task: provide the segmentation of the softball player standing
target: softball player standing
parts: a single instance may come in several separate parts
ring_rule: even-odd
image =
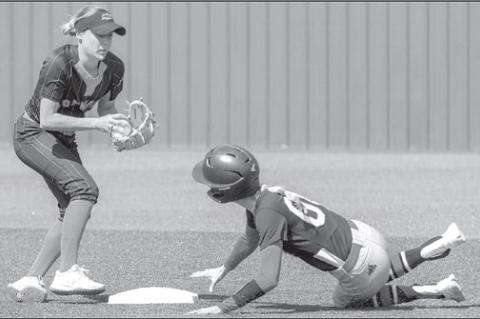
[[[84,130],[98,130],[109,133],[114,125],[120,125],[128,118],[116,110],[114,101],[123,86],[124,63],[110,51],[113,33],[123,36],[126,32],[125,28],[115,23],[110,12],[102,8],[91,6],[87,6],[77,12],[62,28],[63,34],[77,37],[78,45],[64,45],[53,51],[45,60],[42,66],[37,84],[32,97],[26,105],[24,114],[15,122],[13,140],[14,150],[19,159],[42,176],[51,191],[57,199],[60,216],[45,237],[42,247],[26,276],[8,285],[9,295],[16,301],[32,301],[43,302],[48,294],[42,278],[56,260],[60,256],[60,268],[56,273],[49,289],[56,294],[98,294],[105,290],[104,285],[96,282],[87,277],[84,268],[79,266],[77,262],[79,245],[93,206],[97,200],[99,193],[96,183],[82,164],[75,140],[75,131]],[[98,117],[86,119],[85,114],[98,102]]]
[[[255,277],[235,294],[218,305],[193,311],[188,314],[203,315],[225,313],[235,310],[260,297],[278,285],[283,251],[296,256],[319,270],[330,272],[338,281],[333,297],[334,305],[339,308],[352,307],[372,307],[387,306],[426,298],[447,299],[459,302],[465,299],[456,278],[452,275],[432,285],[419,285],[407,286],[387,285],[388,282],[405,274],[425,261],[442,258],[449,254],[450,249],[465,242],[465,236],[453,222],[442,235],[435,237],[418,247],[404,251],[390,258],[387,252],[387,245],[383,235],[374,228],[360,221],[348,219],[303,196],[279,187],[267,187],[259,182],[259,164],[251,153],[240,147],[227,145],[213,148],[193,169],[193,176],[196,181],[209,186],[208,196],[217,202],[222,203],[234,202],[246,209],[247,220],[245,233],[240,237],[223,266],[193,273],[191,277],[208,277],[211,281],[210,290],[259,246],[261,263],[260,270]]]

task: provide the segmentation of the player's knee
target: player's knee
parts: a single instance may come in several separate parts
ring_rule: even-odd
[[[95,184],[91,185],[91,190],[90,194],[95,201],[94,200],[95,204],[97,200],[99,195],[99,190],[98,186],[94,183]]]
[[[88,200],[94,203],[94,205],[97,201],[99,194],[99,190],[97,184],[93,181],[88,181],[84,180],[83,182],[77,183],[76,184],[71,191],[71,192],[70,196],[71,200]]]

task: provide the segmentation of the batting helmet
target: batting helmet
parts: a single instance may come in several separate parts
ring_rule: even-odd
[[[192,173],[194,179],[198,182],[206,185],[210,187],[208,194],[210,198],[220,203],[226,203],[238,200],[254,195],[260,187],[259,178],[259,166],[257,161],[251,153],[242,147],[230,145],[216,146],[206,154],[205,158],[194,167]]]

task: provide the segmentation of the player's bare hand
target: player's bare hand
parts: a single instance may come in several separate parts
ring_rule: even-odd
[[[214,288],[219,281],[223,279],[228,272],[224,266],[223,265],[217,268],[212,268],[201,271],[199,271],[195,272],[190,275],[190,278],[195,278],[206,277],[211,280],[211,283],[209,288],[209,292],[212,292]]]
[[[128,117],[124,114],[120,113],[116,113],[114,114],[108,114],[97,118],[96,127],[100,130],[106,132],[111,132],[113,127],[118,126],[122,126],[125,122],[128,123]]]
[[[188,312],[186,315],[215,315],[223,313],[221,309],[217,306],[213,306],[211,307],[203,308]]]

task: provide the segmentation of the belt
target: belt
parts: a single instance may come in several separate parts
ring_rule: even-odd
[[[363,237],[358,228],[356,224],[352,220],[347,220],[352,234],[352,243],[350,251],[345,261],[341,259],[337,256],[324,248],[320,249],[313,257],[322,261],[332,266],[336,267],[334,270],[330,271],[333,275],[337,277],[346,275],[352,271],[359,257],[360,251],[363,246],[364,248],[364,242]]]
[[[350,252],[347,258],[344,262],[340,263],[339,267],[329,272],[333,275],[333,276],[342,281],[345,278],[349,278],[352,271],[359,258],[360,251],[363,246],[363,242],[362,237],[360,233],[356,224],[352,220],[346,219],[350,227],[352,235],[352,244]]]
[[[357,261],[359,256],[360,251],[363,246],[357,239],[359,237],[357,234],[359,231],[357,226],[352,220],[348,219],[347,219],[347,221],[350,226],[352,233],[352,245],[351,250],[344,264],[341,268],[345,270],[347,272],[351,272]]]

